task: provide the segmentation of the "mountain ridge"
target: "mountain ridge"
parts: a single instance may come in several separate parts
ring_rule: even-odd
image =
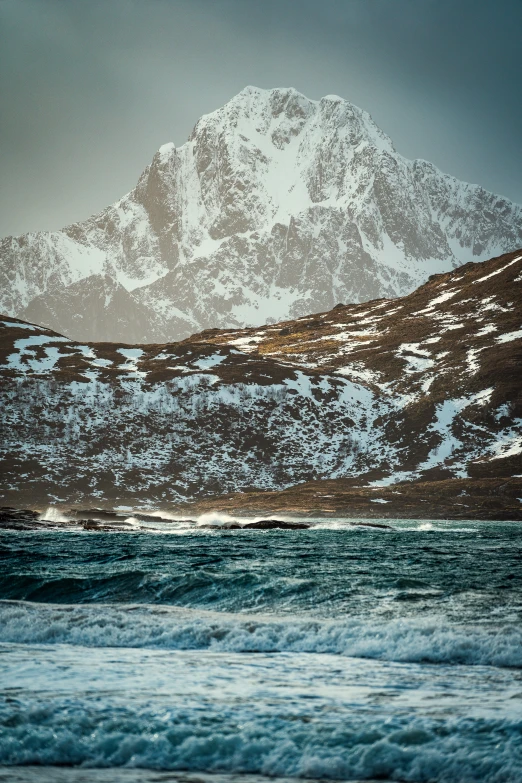
[[[100,339],[92,332],[94,322],[104,323],[104,339],[121,340],[131,331],[133,341],[154,342],[181,339],[203,328],[251,326],[327,309],[340,301],[360,301],[407,294],[434,272],[448,271],[461,263],[503,253],[522,244],[522,208],[475,185],[462,183],[422,160],[407,161],[365,111],[334,95],[313,102],[291,88],[268,90],[248,87],[219,109],[200,118],[186,143],[177,149],[172,142],[162,146],[129,194],[88,220],[65,227],[62,231],[9,237],[0,242],[1,311],[41,323],[78,339]],[[121,286],[128,293],[113,301],[114,288]]]
[[[436,275],[409,296],[341,306],[288,322],[237,330],[208,330],[180,342],[163,344],[79,343],[44,328],[6,317],[0,321],[1,428],[0,467],[5,481],[0,497],[4,504],[86,503],[173,508],[189,504],[254,507],[266,490],[268,509],[280,510],[283,501],[296,508],[301,485],[310,500],[317,485],[317,504],[348,514],[378,514],[368,494],[375,490],[395,509],[394,491],[408,494],[401,508],[432,514],[473,513],[477,519],[507,513],[516,518],[522,486],[522,399],[519,388],[522,365],[522,254],[521,250],[481,263],[470,263],[452,272]],[[331,504],[321,499],[320,483],[339,482]],[[413,489],[429,482],[432,502],[422,511],[422,489]],[[283,500],[269,500],[273,492],[284,491]]]

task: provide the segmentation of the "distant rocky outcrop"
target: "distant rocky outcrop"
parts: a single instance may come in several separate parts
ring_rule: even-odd
[[[309,529],[310,525],[303,522],[290,522],[274,519],[270,519],[266,520],[262,520],[250,523],[243,524],[241,529],[254,530],[272,530],[276,529],[291,530]]]
[[[61,333],[78,340],[103,341],[110,336],[112,340],[123,342],[141,343],[158,341],[162,333],[161,324],[151,311],[143,305],[129,292],[108,274],[88,276],[65,288],[52,290],[34,298],[21,314],[26,320],[40,324],[50,324]]]

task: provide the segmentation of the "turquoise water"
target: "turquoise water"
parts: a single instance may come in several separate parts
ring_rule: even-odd
[[[503,783],[522,779],[522,526],[511,523],[396,522],[394,531],[354,528],[336,520],[308,531],[198,531],[182,523],[156,524],[147,532],[115,533],[44,531],[2,533],[0,553],[0,780],[54,780],[118,780],[146,781],[151,773],[133,773],[129,768],[280,777]]]

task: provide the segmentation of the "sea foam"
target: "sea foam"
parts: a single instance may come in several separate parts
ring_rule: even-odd
[[[517,625],[505,623],[492,627],[449,624],[444,617],[409,618],[386,621],[352,619],[332,620],[225,613],[167,607],[135,605],[55,605],[10,601],[0,601],[0,642],[32,644],[65,644],[90,647],[117,647],[186,650],[193,649],[238,652],[279,652],[318,653],[392,661],[479,665],[522,668],[522,629]]]
[[[168,770],[191,770],[347,780],[375,778],[391,780],[450,783],[518,783],[522,780],[522,756],[519,724],[505,720],[448,719],[439,721],[406,714],[384,720],[377,715],[351,716],[349,712],[322,711],[320,718],[301,714],[291,704],[257,712],[246,705],[205,705],[205,710],[162,706],[122,707],[73,702],[64,699],[4,707],[1,716],[8,726],[0,741],[0,764],[80,765],[90,767],[139,767]]]

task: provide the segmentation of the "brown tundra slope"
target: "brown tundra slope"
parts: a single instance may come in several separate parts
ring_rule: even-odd
[[[275,512],[376,517],[427,517],[522,518],[522,296],[522,254],[522,249],[481,263],[470,263],[450,273],[435,276],[409,296],[338,307],[330,311],[260,328],[206,331],[179,343],[134,346],[109,343],[77,343],[48,330],[10,318],[0,321],[1,421],[0,465],[3,504],[39,506],[48,503],[116,505],[198,512],[216,508],[245,514]]]

